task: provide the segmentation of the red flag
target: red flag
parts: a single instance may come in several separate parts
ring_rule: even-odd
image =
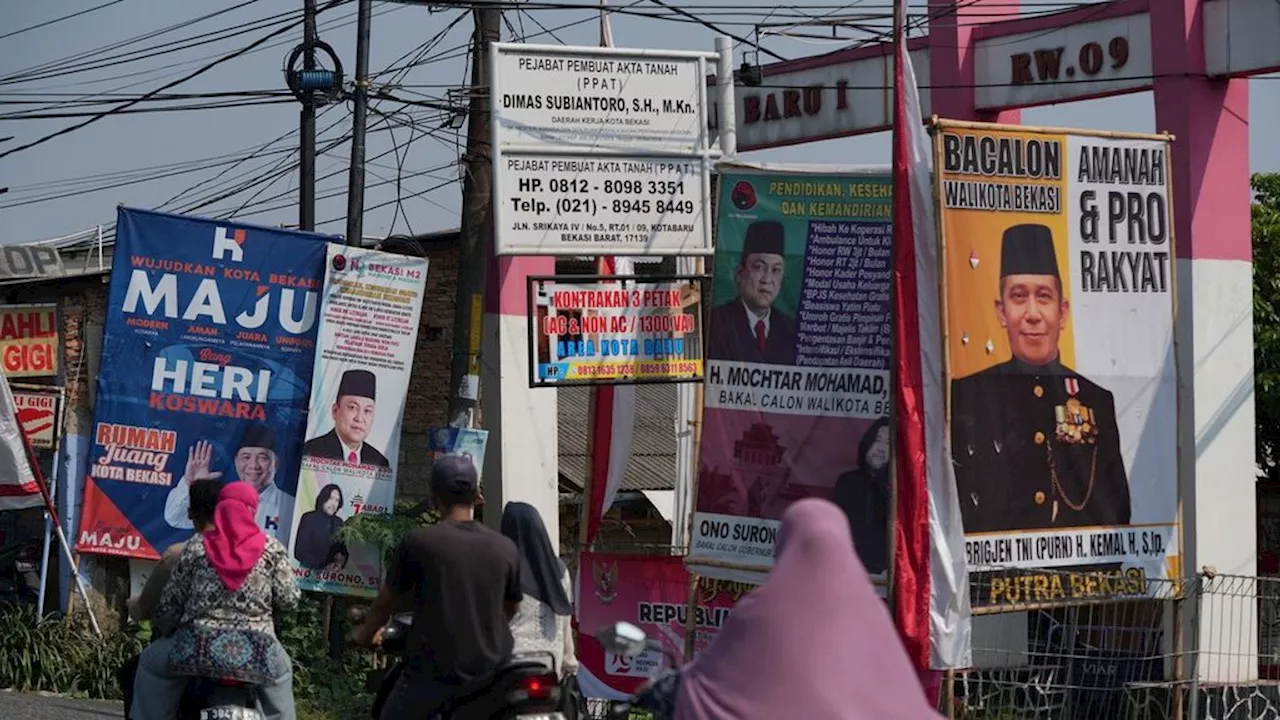
[[[896,424],[895,467],[897,504],[896,511],[893,612],[904,643],[917,670],[967,667],[970,663],[970,639],[968,587],[959,504],[945,431],[943,396],[944,365],[941,342],[941,307],[938,281],[940,266],[930,168],[931,144],[924,128],[917,87],[905,36],[906,2],[899,0],[894,60],[895,120],[893,131],[893,280],[895,293],[893,335],[896,379],[893,398]]]

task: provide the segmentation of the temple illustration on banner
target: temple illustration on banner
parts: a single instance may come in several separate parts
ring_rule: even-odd
[[[774,519],[769,510],[791,478],[790,468],[782,463],[786,448],[779,441],[771,426],[763,422],[756,422],[734,444],[733,457],[743,485],[747,489],[749,509],[751,516]]]

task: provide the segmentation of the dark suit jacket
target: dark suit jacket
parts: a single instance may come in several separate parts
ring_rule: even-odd
[[[952,381],[952,450],[965,532],[976,532],[1121,525],[1130,523],[1130,495],[1120,447],[1113,396],[1109,392],[1058,362],[1038,369],[1012,359],[987,370]],[[1090,428],[1097,431],[1093,439],[1075,440],[1056,431],[1063,429],[1079,431],[1082,425],[1058,422],[1054,408],[1066,407],[1074,392],[1074,400],[1093,412]],[[1053,485],[1051,472],[1056,472],[1058,487]]]
[[[764,352],[760,351],[753,328],[749,325],[744,307],[740,299],[736,297],[730,301],[712,308],[709,320],[708,358],[741,362],[787,365],[794,364],[796,345],[796,331],[794,319],[774,308],[769,315],[769,328]]]
[[[345,460],[342,449],[342,445],[335,431],[331,430],[327,433],[307,441],[303,447],[303,456],[317,457],[322,459]],[[360,458],[360,464],[389,467],[389,462],[381,453],[366,442],[361,445]]]

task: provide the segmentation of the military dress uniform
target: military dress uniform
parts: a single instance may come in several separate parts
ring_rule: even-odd
[[[1038,368],[1014,359],[952,383],[952,448],[965,532],[972,532],[1129,524],[1130,500],[1126,473],[1121,455],[1112,393],[1057,362]]]
[[[1055,360],[1045,365],[1033,365],[1017,358],[951,382],[952,450],[965,533],[1071,527],[1127,525],[1130,520],[1130,495],[1122,457],[1113,394]],[[1029,275],[1061,279],[1051,229],[1039,224],[1019,224],[1005,230],[1001,247],[1001,278]]]

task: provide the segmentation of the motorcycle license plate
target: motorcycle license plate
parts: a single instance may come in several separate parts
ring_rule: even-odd
[[[231,706],[220,706],[202,709],[199,716],[200,720],[263,720],[263,716],[256,709],[243,707]]]

